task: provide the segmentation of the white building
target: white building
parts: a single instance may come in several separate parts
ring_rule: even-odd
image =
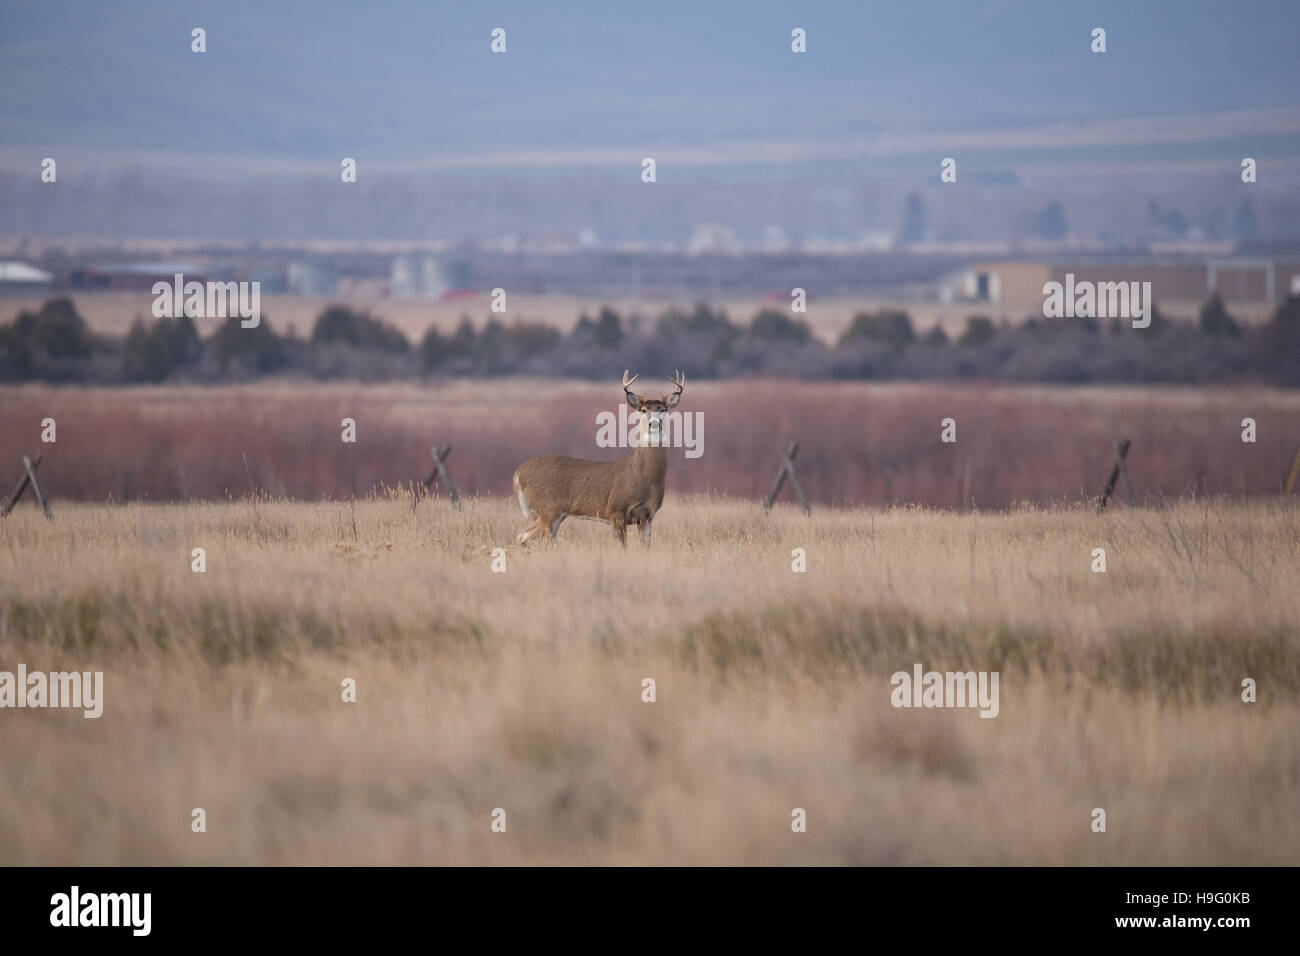
[[[434,256],[409,254],[396,256],[392,261],[390,273],[389,294],[394,297],[438,299],[451,288],[445,269],[440,261]]]
[[[314,261],[304,260],[294,260],[286,264],[284,285],[287,292],[296,295],[329,296],[338,294],[339,286],[337,274],[331,269]]]
[[[17,261],[0,261],[0,297],[10,297],[37,298],[47,296],[51,291],[53,280],[52,275],[25,263]]]

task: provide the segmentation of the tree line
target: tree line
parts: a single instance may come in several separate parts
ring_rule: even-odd
[[[246,329],[235,316],[204,338],[189,316],[135,322],[124,338],[92,334],[70,298],[51,298],[38,311],[25,310],[0,328],[0,381],[87,383],[235,382],[270,375],[316,379],[380,380],[521,375],[601,379],[613,368],[676,368],[697,379],[764,375],[805,379],[962,379],[1054,383],[1194,383],[1253,381],[1300,387],[1300,295],[1285,300],[1266,323],[1249,327],[1236,321],[1216,294],[1203,303],[1195,320],[1172,319],[1153,306],[1150,328],[1135,331],[1126,320],[1030,318],[1015,325],[972,314],[960,334],[951,337],[938,327],[919,335],[906,311],[859,312],[833,346],[818,340],[806,322],[784,310],[762,309],[743,325],[708,305],[668,309],[656,317],[624,316],[605,306],[593,317],[584,314],[568,332],[538,322],[490,320],[478,327],[466,316],[450,334],[431,327],[417,344],[373,313],[332,304],[319,314],[308,337],[276,333],[267,321]]]

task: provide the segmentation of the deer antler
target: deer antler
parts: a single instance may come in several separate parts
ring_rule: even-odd
[[[676,387],[676,393],[679,394],[683,391],[685,380],[684,376],[680,371],[676,371],[674,378],[670,379]]]
[[[628,370],[625,369],[623,376],[623,387],[624,391],[628,391],[630,387],[639,377],[639,375],[632,376],[629,380],[628,375]]]

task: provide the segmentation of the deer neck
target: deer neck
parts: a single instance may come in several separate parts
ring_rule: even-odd
[[[665,478],[668,459],[667,447],[642,445],[636,448],[630,459],[633,469],[641,473],[643,477],[652,483],[661,481]]]

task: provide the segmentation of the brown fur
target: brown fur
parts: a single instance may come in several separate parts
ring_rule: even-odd
[[[598,462],[555,454],[530,459],[519,466],[514,475],[516,494],[522,493],[528,508],[534,515],[532,523],[518,537],[519,544],[526,544],[535,535],[548,533],[554,538],[560,522],[567,516],[595,518],[610,522],[620,543],[625,544],[627,525],[640,526],[644,544],[649,545],[651,522],[663,503],[668,456],[664,446],[643,446],[637,447],[630,456],[610,462]],[[672,396],[649,400],[628,390],[629,381],[625,372],[624,385],[629,405],[641,411],[666,411],[675,406],[684,386],[684,378],[679,375],[674,381],[678,388]]]

